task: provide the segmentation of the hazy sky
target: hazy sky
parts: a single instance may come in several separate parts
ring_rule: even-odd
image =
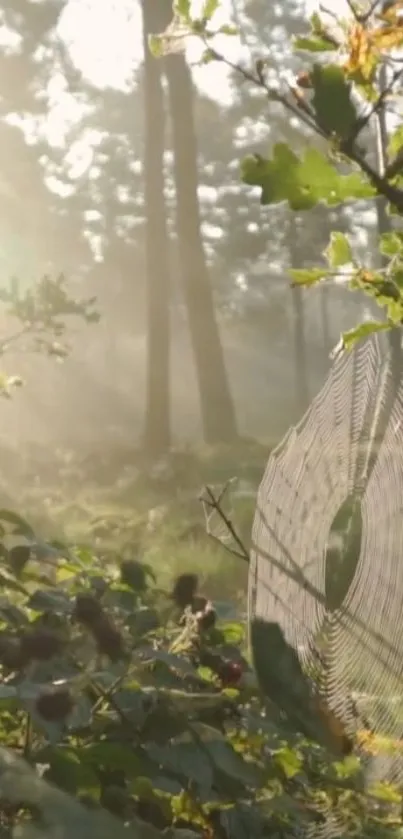
[[[142,46],[141,14],[137,0],[69,0],[60,20],[59,34],[69,44],[71,55],[76,66],[87,80],[100,87],[125,88],[130,82],[133,70],[141,59]],[[54,105],[49,122],[49,130],[55,141],[62,140],[64,126],[79,117],[74,99],[64,94],[56,79],[54,85]],[[225,101],[231,93],[227,70],[223,65],[213,64],[194,70],[195,81],[205,93]],[[235,61],[239,54],[239,43],[236,38],[227,38],[223,39],[223,51]],[[232,0],[221,0],[220,8],[214,19],[217,24],[229,21]],[[323,0],[326,7],[339,14],[345,14],[348,9],[346,0]],[[306,0],[308,14],[318,7],[320,0]],[[194,0],[195,7],[201,4],[203,0]]]
[[[59,32],[70,45],[71,54],[76,64],[87,78],[99,86],[124,87],[130,79],[132,70],[141,59],[142,53],[142,39],[141,16],[139,5],[135,0],[69,0],[59,25]],[[203,87],[217,88],[217,65],[214,69],[206,67],[198,73]],[[222,0],[222,7],[214,18],[217,25],[228,20],[229,0]],[[221,67],[219,71],[220,80],[219,89],[225,84],[225,73]],[[232,49],[226,38],[227,48]]]
[[[142,34],[140,6],[137,0],[69,0],[62,14],[58,29],[60,35],[68,44],[74,63],[85,79],[98,86],[122,89],[130,86],[133,70],[142,58]],[[51,86],[50,112],[47,119],[46,132],[50,143],[63,145],[70,126],[80,120],[82,109],[74,95],[66,91],[64,79],[60,76],[53,79]],[[202,88],[204,93],[224,102],[229,98],[231,89],[228,74],[223,64],[212,64],[194,69],[195,82]],[[87,136],[70,150],[76,178],[86,170],[90,162],[92,140]],[[224,37],[220,46],[227,56],[236,61],[240,54],[240,46],[237,37]],[[213,20],[217,25],[230,19],[232,0],[221,0],[220,9]],[[340,15],[348,13],[347,0],[323,0],[323,5]],[[306,0],[307,15],[318,8],[319,0]],[[190,49],[188,58],[198,58]],[[200,5],[204,0],[194,0],[195,6]]]
[[[60,34],[71,44],[71,53],[77,65],[86,77],[96,84],[120,87],[125,85],[133,67],[141,57],[142,45],[141,17],[138,3],[134,0],[69,0],[59,27]],[[208,88],[217,90],[217,72],[221,78],[218,88],[225,83],[225,69],[214,67],[204,67],[198,74],[200,83]],[[221,0],[220,8],[215,17],[217,24],[227,21],[230,14],[231,4],[230,0]],[[346,14],[348,7],[346,0],[325,0],[324,6],[339,14]],[[307,9],[309,13],[318,8],[319,0],[306,0]],[[226,38],[226,49],[231,49],[230,39]],[[200,6],[203,0],[194,0],[195,7]]]

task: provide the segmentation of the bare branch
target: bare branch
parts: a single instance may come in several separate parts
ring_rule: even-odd
[[[248,563],[250,559],[248,551],[241,538],[237,532],[232,521],[222,508],[222,501],[228,488],[228,482],[221,491],[217,497],[209,485],[205,487],[200,499],[204,507],[208,507],[216,512],[225,526],[227,532],[232,538],[235,543],[238,547],[238,550],[231,548],[227,545],[218,537],[213,533],[207,529],[208,535],[224,547],[230,553]]]

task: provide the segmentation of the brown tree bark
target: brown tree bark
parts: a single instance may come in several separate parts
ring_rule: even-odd
[[[201,234],[201,224],[198,193],[197,148],[193,108],[193,89],[190,71],[182,54],[168,55],[164,62],[168,83],[174,154],[174,171],[176,190],[176,219],[179,253],[180,271],[192,342],[200,399],[203,429],[205,441],[209,443],[226,442],[237,437],[235,409],[230,390],[224,355],[215,314],[213,296]]]
[[[169,22],[169,14],[165,22],[162,16],[166,14],[163,4],[150,0],[142,0],[144,56],[144,98],[145,120],[144,177],[146,216],[145,250],[147,289],[147,344],[146,405],[144,440],[147,451],[154,456],[161,455],[169,449],[171,441],[170,370],[170,287],[169,248],[164,190],[164,134],[165,122],[163,92],[161,78],[162,64],[153,57],[148,46],[148,35],[160,31]]]

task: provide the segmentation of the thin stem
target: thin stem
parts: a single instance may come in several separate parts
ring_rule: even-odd
[[[235,550],[228,547],[210,532],[209,535],[220,542],[221,545],[234,555],[249,563],[250,557],[247,549],[236,530],[232,521],[226,514],[221,505],[222,499],[227,488],[227,484],[218,497],[215,496],[213,490],[208,486],[204,487],[208,497],[202,497],[202,503],[216,511],[223,522],[228,532],[240,550]]]
[[[31,715],[27,712],[26,717],[25,732],[24,736],[23,757],[28,761],[30,760],[32,744],[32,733],[33,735]]]

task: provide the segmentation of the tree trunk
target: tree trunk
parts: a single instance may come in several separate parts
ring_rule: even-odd
[[[161,455],[169,449],[171,442],[170,393],[170,289],[169,248],[164,190],[164,107],[161,77],[162,65],[150,53],[147,36],[161,30],[161,7],[150,0],[142,0],[144,56],[144,97],[145,119],[144,180],[146,215],[146,234],[145,238],[147,293],[147,341],[146,408],[144,441],[146,449],[154,456]]]
[[[197,150],[193,111],[193,92],[191,74],[183,55],[170,55],[164,60],[168,82],[174,153],[174,170],[176,190],[176,216],[181,279],[188,316],[199,390],[204,437],[207,443],[226,442],[237,436],[235,409],[230,390],[222,346],[215,314],[213,297],[200,230],[200,213],[198,197]]]
[[[389,138],[386,113],[385,99],[383,99],[382,105],[377,113],[376,140],[377,164],[378,174],[383,177],[388,163],[388,152]],[[403,364],[402,341],[402,330],[401,325],[390,329],[388,336],[391,356],[393,381],[395,392],[399,388],[402,375]],[[376,202],[377,222],[379,237],[394,230],[390,215],[387,211],[387,205],[385,200],[381,195]],[[389,82],[387,64],[381,64],[378,72],[379,94],[384,98]],[[385,267],[387,260],[381,256],[381,267]]]
[[[303,288],[296,286],[291,288],[293,307],[293,331],[295,362],[295,381],[296,405],[299,413],[304,412],[308,406],[309,400],[308,366],[307,359],[307,349],[305,331],[305,311],[303,295]],[[291,267],[296,268],[300,267],[298,252],[298,223],[293,211],[289,210],[289,250]]]
[[[324,284],[320,291],[321,297],[320,303],[321,307],[322,334],[323,344],[323,350],[327,359],[332,349],[331,331],[329,313],[329,287]]]

